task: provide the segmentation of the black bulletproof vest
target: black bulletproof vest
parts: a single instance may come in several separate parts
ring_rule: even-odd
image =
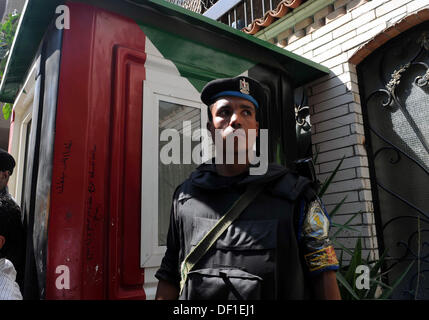
[[[222,178],[218,181],[214,171],[198,171],[180,186],[177,207],[177,221],[181,234],[181,250],[179,258],[180,263],[189,252],[232,205],[244,191],[248,183],[266,183],[267,187],[244,211],[241,215],[224,233],[207,253],[195,266],[188,276],[188,280],[180,299],[309,299],[310,293],[297,240],[295,212],[302,196],[309,198],[311,181],[276,165],[270,165],[268,175],[257,177],[248,176],[232,184],[222,184]]]

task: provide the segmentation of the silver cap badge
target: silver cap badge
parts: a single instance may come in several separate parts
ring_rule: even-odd
[[[241,79],[240,82],[240,92],[244,94],[249,94],[250,91],[249,84],[245,79]]]

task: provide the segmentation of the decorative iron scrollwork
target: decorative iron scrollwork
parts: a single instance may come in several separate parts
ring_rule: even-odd
[[[407,70],[409,70],[411,65],[416,64],[420,64],[426,66],[426,73],[422,76],[417,76],[414,83],[420,87],[423,87],[429,84],[429,66],[421,62],[415,64],[414,61],[421,52],[423,50],[429,51],[429,32],[423,32],[419,38],[418,37],[417,43],[421,45],[421,49],[415,58],[408,63],[402,66],[398,69],[394,71],[391,75],[390,81],[386,84],[386,88],[390,95],[388,102],[382,105],[385,106],[390,105],[392,101],[396,98],[395,91],[397,87],[400,83],[403,75]]]
[[[422,63],[419,63],[426,67],[426,71],[424,75],[422,76],[417,76],[414,82],[417,86],[422,87],[427,86],[429,81],[429,68],[426,64]]]
[[[427,32],[422,32],[422,33],[418,39],[417,38],[417,43],[421,45],[421,47],[428,51],[429,51],[429,32],[425,31]]]
[[[310,109],[309,106],[295,106],[295,117],[297,125],[301,127],[304,131],[308,131],[311,129],[311,125],[307,120],[308,117],[310,113]]]
[[[364,100],[367,106],[371,103],[375,110],[386,110],[392,113],[387,115],[382,111],[374,113],[376,121],[368,119],[366,125],[377,143],[375,148],[372,152],[376,174],[389,164],[403,169],[408,166],[414,170],[414,176],[429,177],[428,163],[424,160],[429,154],[429,147],[427,132],[421,124],[422,118],[414,116],[422,109],[411,109],[410,106],[422,107],[422,99],[412,104],[408,101],[416,98],[425,99],[428,93],[429,79],[429,31],[423,31],[416,41],[418,45],[409,46],[412,51],[398,41],[397,44],[403,48],[398,55],[392,58],[392,49],[381,51],[374,63],[379,61],[380,69],[382,63],[389,63],[390,70],[394,70],[387,81],[382,72],[380,87],[374,91],[368,91]],[[383,241],[396,253],[388,255],[389,266],[382,271],[386,273],[395,268],[400,268],[414,260],[418,267],[412,271],[408,277],[409,285],[402,288],[400,292],[408,298],[415,298],[428,297],[429,282],[427,277],[429,261],[429,228],[429,213],[427,203],[421,198],[410,197],[408,193],[398,186],[399,179],[394,181],[389,172],[385,172],[372,179],[381,208],[379,224],[384,235]],[[419,141],[417,149],[411,147],[408,141],[396,139],[404,139],[412,135],[413,141]],[[406,210],[401,212],[386,204],[393,201]],[[391,126],[395,118],[400,117],[401,122],[396,122],[401,128],[396,127],[395,132]],[[382,125],[382,131],[371,125],[370,121],[378,125]],[[410,135],[400,135],[404,127]],[[383,209],[391,208],[391,212],[383,214]],[[393,59],[403,59],[397,63],[392,65]],[[404,171],[404,181],[409,179]],[[398,231],[402,232],[402,238],[397,235]],[[413,56],[411,60],[403,58]],[[368,64],[370,68],[375,64]]]
[[[311,127],[311,125],[309,121],[310,109],[308,105],[307,104],[307,95],[304,88],[301,88],[295,91],[295,101],[294,105],[295,113],[295,118],[297,126],[302,130],[306,132],[310,131]]]
[[[409,123],[417,137],[423,146],[425,150],[429,153],[429,144],[407,109],[400,100],[397,95],[396,90],[398,86],[401,82],[401,79],[406,72],[410,70],[411,66],[416,66],[420,65],[426,68],[425,74],[422,76],[417,76],[414,81],[419,87],[423,87],[428,83],[429,77],[429,66],[422,62],[409,62],[393,72],[390,81],[384,87],[388,90],[383,89],[379,89],[374,92],[369,96],[368,101],[375,93],[384,93],[388,95],[388,100],[382,103],[382,107],[391,107],[393,100],[398,107],[399,107],[407,121]]]
[[[392,158],[390,158],[389,162],[392,164],[398,164],[401,159],[400,153],[395,147],[391,146],[385,146],[387,147],[383,147],[377,150],[374,155],[374,159],[376,159],[379,154],[384,151],[391,150],[389,151],[394,151],[396,156],[396,159]]]
[[[387,90],[393,95],[395,94],[395,90],[396,88],[400,83],[401,78],[403,73],[409,69],[410,65],[410,63],[408,63],[405,65],[400,67],[400,69],[393,72],[391,76],[391,79],[386,86]]]

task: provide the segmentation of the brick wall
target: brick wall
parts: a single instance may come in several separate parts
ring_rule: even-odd
[[[330,74],[306,86],[311,112],[313,152],[318,152],[318,159],[316,169],[319,179],[324,182],[344,155],[345,158],[340,170],[323,198],[329,212],[347,195],[346,201],[332,221],[344,224],[355,213],[360,212],[351,223],[355,231],[345,230],[341,232],[338,238],[345,247],[353,248],[359,236],[363,238],[364,258],[368,252],[374,258],[378,255],[375,225],[367,155],[364,145],[365,140],[361,106],[356,69],[355,65],[376,48],[405,29],[428,19],[421,10],[429,7],[429,0],[339,0],[316,13],[312,17],[297,23],[294,27],[284,31],[270,41],[281,47],[310,59],[331,69]],[[344,257],[347,261],[350,257],[344,252]]]

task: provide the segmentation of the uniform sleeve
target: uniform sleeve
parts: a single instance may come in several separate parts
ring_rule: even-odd
[[[179,265],[180,243],[180,235],[178,226],[178,222],[176,213],[177,195],[177,188],[173,198],[173,200],[171,208],[169,230],[167,236],[167,247],[166,252],[162,260],[161,265],[155,276],[158,280],[164,280],[178,287],[179,289],[180,280]]]
[[[307,203],[304,201],[301,202],[299,223],[298,226],[298,239],[303,252],[303,257],[307,266],[308,270],[311,274],[315,274],[329,270],[337,270],[339,266],[335,251],[329,236],[330,220],[328,215],[320,199],[317,197],[312,201]]]

